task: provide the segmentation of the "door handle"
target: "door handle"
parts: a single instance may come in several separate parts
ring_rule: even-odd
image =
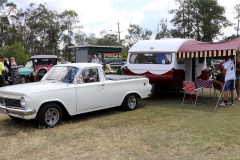
[[[104,86],[104,84],[101,85]]]

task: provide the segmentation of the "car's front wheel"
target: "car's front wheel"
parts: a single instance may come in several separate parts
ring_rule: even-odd
[[[137,95],[135,94],[128,94],[124,99],[123,103],[122,104],[123,109],[126,110],[134,110],[137,106]]]
[[[60,123],[62,119],[62,110],[60,106],[58,104],[54,103],[49,103],[42,106],[37,115],[37,117],[36,119],[39,125],[40,124],[42,126],[49,127],[53,127]]]

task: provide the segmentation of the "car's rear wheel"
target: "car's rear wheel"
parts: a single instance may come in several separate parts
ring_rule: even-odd
[[[53,127],[60,123],[62,119],[62,110],[60,106],[55,103],[48,103],[41,107],[41,109],[39,111],[36,119],[39,125],[40,124],[42,126],[49,127]]]
[[[137,107],[137,95],[135,94],[128,94],[124,99],[123,103],[122,104],[122,108],[125,110],[130,110],[128,111],[133,110]]]

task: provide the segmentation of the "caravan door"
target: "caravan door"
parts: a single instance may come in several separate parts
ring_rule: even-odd
[[[194,81],[194,83],[196,79],[201,75],[202,71],[203,70],[207,68],[206,59],[205,57],[199,57],[201,58],[197,57],[199,58],[186,58],[185,61],[185,80],[188,81]]]

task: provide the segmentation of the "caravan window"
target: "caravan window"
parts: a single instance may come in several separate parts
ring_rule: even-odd
[[[130,59],[130,63],[135,64],[171,64],[172,62],[172,54],[168,53],[161,53],[147,54],[137,53],[133,53],[135,54],[131,54]]]

